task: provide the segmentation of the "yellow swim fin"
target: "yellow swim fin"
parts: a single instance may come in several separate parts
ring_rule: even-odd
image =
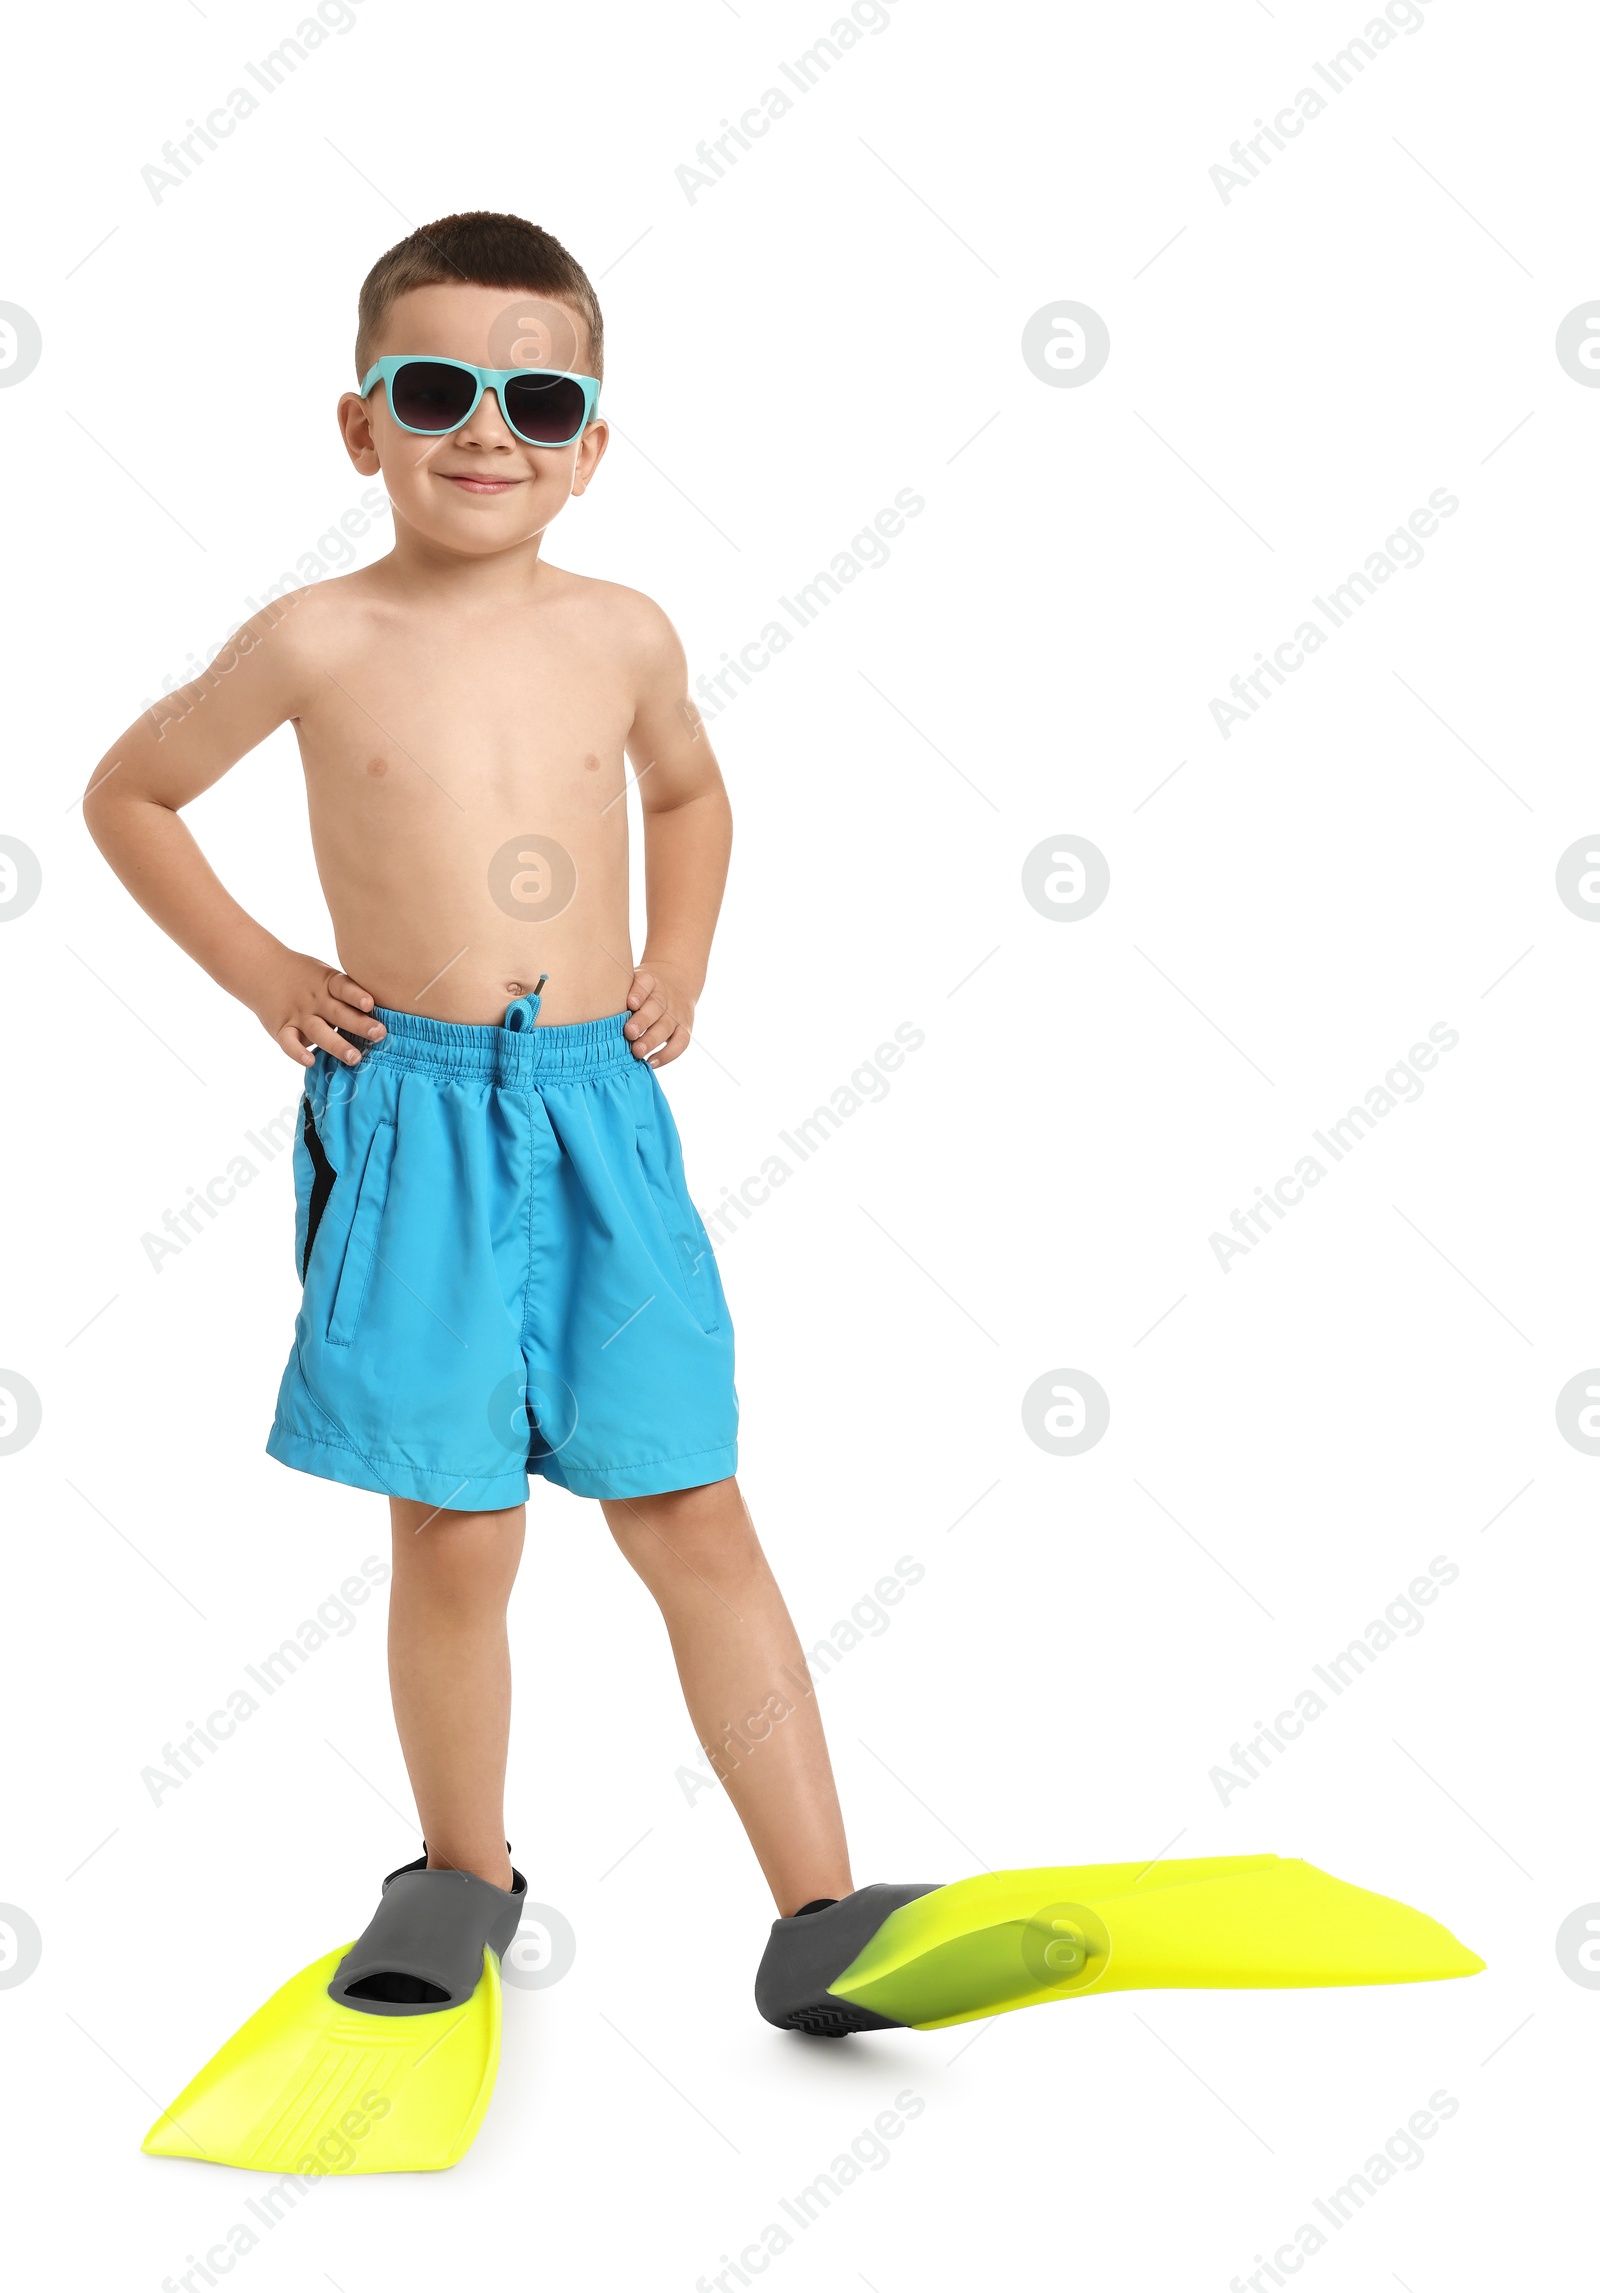
[[[237,2030],[150,2128],[144,2152],[299,2176],[438,2170],[454,2165],[472,2143],[493,2095],[502,2025],[499,1958],[514,1934],[527,1893],[521,1874],[503,1891],[468,1873],[426,1870],[425,1860],[388,1876],[379,1910],[360,1939],[304,1967]]]
[[[1133,1989],[1314,1987],[1438,1980],[1480,1972],[1484,1962],[1431,1917],[1341,1881],[1302,1861],[1267,1856],[1059,1867],[992,1873],[943,1886],[873,1887],[775,1924],[757,1980],[757,2007],[774,2024],[823,2036],[892,2026],[931,2029],[1054,2000]]]

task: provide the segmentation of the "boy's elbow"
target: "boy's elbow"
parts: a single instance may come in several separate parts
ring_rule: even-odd
[[[84,792],[81,806],[84,823],[93,841],[103,851],[116,814],[117,798],[109,792],[115,769],[115,760],[107,760],[97,767]]]
[[[145,800],[135,792],[131,782],[121,775],[119,757],[113,754],[106,757],[96,768],[83,794],[81,808],[85,826],[98,848],[109,857],[123,825],[130,819],[134,806]]]

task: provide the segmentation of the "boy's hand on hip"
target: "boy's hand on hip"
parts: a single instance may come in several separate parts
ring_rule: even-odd
[[[345,1064],[358,1064],[362,1053],[336,1033],[340,1027],[376,1043],[387,1030],[370,1016],[375,998],[346,975],[316,958],[286,951],[281,963],[275,964],[251,1005],[262,1024],[290,1058],[303,1067],[310,1067],[319,1048]]]
[[[696,1000],[685,984],[667,970],[636,968],[626,1001],[630,1015],[622,1030],[636,1057],[658,1068],[681,1056],[690,1044]]]

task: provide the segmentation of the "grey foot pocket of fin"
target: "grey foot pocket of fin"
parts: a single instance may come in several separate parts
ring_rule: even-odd
[[[756,1977],[755,1996],[759,2013],[774,2026],[820,2037],[840,2037],[862,2031],[905,2027],[892,2019],[831,1995],[829,1987],[854,1961],[890,1915],[907,1903],[937,1891],[940,1883],[878,1884],[862,1888],[822,1910],[775,1921]]]
[[[502,1890],[471,1873],[410,1866],[390,1875],[374,1917],[344,1957],[328,1987],[331,1998],[355,2010],[379,2016],[408,2016],[438,2012],[470,1998],[483,1972],[485,1946],[502,1955],[516,1931],[526,1899],[526,1879],[514,1872],[512,1889]]]

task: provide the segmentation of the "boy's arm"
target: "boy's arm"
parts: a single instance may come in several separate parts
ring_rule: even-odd
[[[316,1046],[353,1065],[361,1056],[334,1032],[340,1026],[375,1040],[384,1030],[367,1016],[374,999],[335,967],[287,948],[230,897],[178,813],[272,731],[302,710],[314,681],[303,644],[284,626],[291,616],[279,605],[248,621],[197,680],[155,705],[133,724],[96,767],[82,805],[88,831],[120,880],[149,915],[226,990],[250,1008],[291,1058],[309,1067]]]
[[[626,1001],[632,1016],[623,1028],[637,1056],[663,1066],[687,1050],[726,878],[731,842],[731,808],[703,721],[688,691],[685,652],[667,616],[651,605],[645,627],[645,651],[638,708],[625,746],[635,770],[643,815],[647,925],[646,943]]]

